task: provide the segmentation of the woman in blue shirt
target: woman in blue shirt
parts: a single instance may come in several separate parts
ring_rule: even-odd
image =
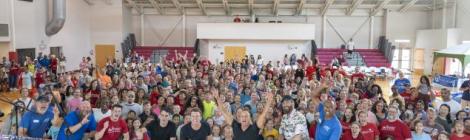
[[[416,130],[412,132],[412,139],[415,140],[431,140],[431,139],[430,135],[424,132],[423,133],[423,129],[424,127],[422,122],[418,120],[414,122],[414,128],[415,126],[414,130]]]

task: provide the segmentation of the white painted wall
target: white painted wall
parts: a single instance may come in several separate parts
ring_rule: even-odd
[[[257,40],[315,40],[315,28],[314,24],[285,23],[274,24],[270,23],[198,23],[197,26],[197,38],[202,39],[224,39]]]
[[[14,0],[15,18],[15,32],[16,40],[14,43],[17,49],[28,48],[36,48],[36,52],[43,52],[47,54],[51,51],[47,48],[41,51],[38,46],[43,42],[49,47],[62,46],[64,53],[68,59],[66,66],[68,70],[77,69],[82,57],[90,56],[94,49],[95,44],[114,44],[119,52],[121,48],[120,44],[123,40],[125,31],[131,32],[132,20],[127,20],[124,22],[123,17],[131,17],[129,13],[122,9],[122,1],[114,1],[111,5],[107,4],[102,1],[95,1],[94,5],[90,6],[82,0],[67,0],[67,15],[65,24],[61,31],[51,37],[47,37],[44,32],[46,23],[47,1],[40,0],[36,0],[32,2],[27,2]],[[3,5],[4,1],[1,1],[0,5]],[[5,18],[0,16],[0,20]]]
[[[389,40],[393,43],[395,43],[394,40],[396,40],[401,39],[410,40],[410,44],[416,44],[416,35],[418,30],[422,30],[430,28],[430,27],[428,19],[429,18],[428,13],[424,12],[416,11],[409,11],[405,13],[393,12],[389,12],[387,19],[387,33],[386,33]]]
[[[208,46],[203,46],[202,50],[208,50],[208,54],[207,57],[213,62],[219,62],[224,61],[224,47],[229,46],[238,46],[242,47],[243,46],[247,48],[246,53],[248,55],[254,55],[255,57],[258,55],[262,55],[265,63],[269,61],[282,61],[284,54],[290,54],[294,53],[300,58],[301,55],[304,54],[308,57],[310,56],[311,49],[309,41],[303,41],[297,40],[299,41],[287,40],[275,40],[277,41],[269,40],[208,40]],[[288,49],[291,48],[296,48],[298,49]]]
[[[90,27],[92,48],[98,44],[110,44],[114,45],[116,50],[119,52],[121,52],[121,43],[124,38],[124,25],[123,15],[124,11],[121,2],[114,1],[111,5],[101,2],[97,2],[92,6],[90,6],[91,10],[90,15],[91,20],[90,21]],[[116,57],[120,57],[122,53],[116,53]],[[130,24],[130,23],[126,21],[126,24]]]
[[[78,65],[81,60],[80,58],[84,56],[88,56],[91,49],[90,44],[90,17],[89,19],[90,10],[89,6],[83,1],[67,1],[67,17],[63,29],[55,35],[48,37],[45,35],[46,17],[46,9],[47,5],[46,1],[36,1],[30,2],[18,1],[14,1],[15,29],[15,36],[16,38],[14,43],[17,49],[28,48],[36,48],[36,53],[43,52],[47,54],[51,51],[47,48],[41,51],[38,47],[42,41],[49,47],[62,46],[68,62],[66,68],[69,70],[78,68]]]
[[[10,7],[10,0],[1,0],[0,3],[0,23],[5,24],[9,24],[11,15],[10,10],[11,10]]]
[[[470,40],[470,1],[468,0],[458,0],[457,13],[457,28],[461,28],[462,30],[461,34],[462,32],[461,40]]]

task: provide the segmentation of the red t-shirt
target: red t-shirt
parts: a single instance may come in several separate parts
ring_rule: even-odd
[[[365,78],[365,74],[358,72],[360,73],[355,73],[351,75],[351,80],[354,80],[354,78]]]
[[[159,93],[155,91],[152,91],[150,95],[150,98],[149,98],[151,105],[157,104],[158,100]]]
[[[109,125],[102,138],[100,139],[103,140],[116,140],[120,138],[124,133],[128,133],[128,130],[126,122],[122,119],[117,119],[119,120],[115,122],[111,121],[111,118],[109,117],[105,117],[107,118],[104,118],[99,122],[96,130],[99,131],[100,131],[103,129],[105,121],[109,121]]]
[[[350,124],[352,123],[343,122],[345,121],[340,121],[342,128],[342,132],[341,137],[343,137],[351,135],[351,131]]]
[[[45,82],[46,74],[47,73],[41,72],[37,72],[35,77],[35,81],[36,87],[39,87],[39,85]]]
[[[399,95],[402,96],[406,103],[408,103],[412,102],[411,93],[407,92],[405,92]]]
[[[9,71],[9,73],[10,75],[19,76],[21,72],[19,67],[17,66],[19,65],[15,65],[11,66],[11,67]]]
[[[408,138],[411,138],[411,132],[408,126],[399,120],[398,120],[391,122],[389,120],[385,120],[381,122],[379,126],[380,135],[380,139],[384,139],[387,137],[392,137],[396,140],[404,140]]]
[[[51,59],[51,63],[50,68],[53,70],[57,70],[57,66],[58,64],[57,59]]]
[[[98,106],[97,102],[101,97],[100,91],[98,90],[93,90],[89,89],[91,90],[86,91],[86,94],[91,94],[90,103],[92,108],[96,108]]]
[[[360,133],[357,138],[353,138],[352,133],[350,133],[346,135],[341,137],[341,140],[364,140],[364,135],[363,137]]]
[[[367,123],[366,125],[361,127],[361,132],[360,132],[363,137],[364,135],[364,140],[375,140],[375,137],[380,135],[379,131],[378,130],[376,125],[372,123]]]
[[[316,122],[312,122],[312,125],[311,123],[308,131],[309,133],[309,137],[311,138],[315,138],[316,128],[316,124],[317,126]]]
[[[450,140],[470,140],[470,136],[468,135],[464,135],[463,137],[459,137],[455,134],[453,134],[450,136]]]
[[[316,72],[316,68],[313,66],[309,66],[306,68],[306,72],[308,79],[308,80],[312,80],[313,79],[312,74]]]

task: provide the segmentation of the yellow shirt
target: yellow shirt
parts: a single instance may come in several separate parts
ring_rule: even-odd
[[[203,100],[202,104],[203,106],[203,119],[206,120],[208,118],[212,117],[214,115],[214,111],[216,107],[216,105],[214,101],[206,102],[208,101]]]
[[[270,130],[264,129],[263,133],[262,134],[264,139],[267,139],[268,136],[273,136],[275,140],[276,139],[279,137],[279,133],[278,130],[277,130],[273,128],[274,129]]]

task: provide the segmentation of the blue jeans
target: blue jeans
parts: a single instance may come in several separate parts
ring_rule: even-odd
[[[12,75],[8,75],[9,79],[9,88],[16,88],[17,86],[17,76]]]

